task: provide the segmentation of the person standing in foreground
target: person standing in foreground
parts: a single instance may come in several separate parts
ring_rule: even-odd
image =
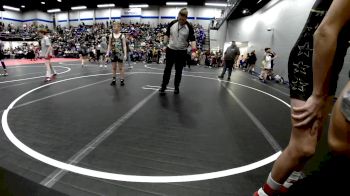
[[[300,172],[303,168],[306,162],[314,155],[318,141],[320,138],[325,117],[327,117],[332,105],[333,96],[335,95],[339,73],[342,68],[349,44],[350,36],[350,1],[336,0],[317,0],[312,9],[309,17],[304,29],[291,53],[289,61],[289,74],[291,97],[292,113],[292,132],[290,142],[287,147],[276,161],[266,182],[262,188],[254,194],[256,196],[277,195],[284,192],[288,192],[288,188],[300,179]],[[335,105],[332,114],[330,128],[328,134],[328,142],[333,155],[332,159],[341,164],[334,164],[331,168],[337,170],[339,169],[334,167],[341,167],[342,172],[337,174],[349,173],[350,153],[350,81],[346,86]],[[348,184],[347,181],[341,182],[336,175],[326,175],[326,179],[333,184],[334,191],[345,188],[342,184]],[[323,182],[315,189],[311,190],[311,194],[305,195],[325,195],[324,190],[331,187]],[[294,194],[299,196],[305,194]],[[321,194],[316,194],[317,190]]]
[[[52,80],[55,79],[56,75],[57,75],[55,71],[52,66],[51,62],[52,54],[52,48],[50,39],[48,36],[48,30],[46,29],[40,29],[39,32],[39,34],[42,38],[40,42],[41,50],[41,57],[45,59],[46,73],[45,83]]]
[[[114,32],[110,35],[108,48],[107,55],[111,55],[112,66],[112,74],[113,78],[111,83],[112,87],[116,85],[116,76],[117,66],[120,74],[120,85],[123,86],[125,85],[124,81],[125,77],[124,72],[125,72],[124,67],[124,62],[126,61],[127,57],[126,39],[124,35],[121,32],[121,23],[117,22],[113,24],[113,26]],[[111,54],[110,53],[111,50]]]
[[[180,10],[178,15],[178,19],[173,21],[168,25],[166,33],[163,44],[166,44],[169,38],[169,42],[166,49],[166,66],[164,70],[163,79],[159,93],[164,94],[170,79],[173,64],[175,64],[175,68],[176,72],[175,75],[174,88],[175,86],[174,94],[179,94],[179,87],[181,80],[183,67],[186,65],[186,59],[188,43],[191,42],[192,52],[196,52],[196,43],[195,39],[193,26],[187,21],[188,13],[188,9],[184,8]]]
[[[222,72],[221,75],[218,76],[218,78],[223,79],[227,69],[228,71],[228,76],[227,80],[228,80],[232,79],[230,78],[231,76],[234,63],[237,62],[239,55],[240,57],[240,52],[238,47],[236,45],[235,41],[232,41],[232,43],[226,50],[224,54],[224,67]]]
[[[293,119],[300,125],[315,123],[325,105],[323,100],[332,92],[333,84],[337,84],[332,81],[337,75],[344,60],[344,57],[350,44],[350,1],[334,0],[327,14],[315,34],[314,53],[313,92],[311,96],[302,107],[294,108],[295,115],[293,115]],[[291,188],[287,195],[299,196],[318,195],[348,195],[349,191],[348,187],[349,183],[347,179],[350,175],[350,84],[349,80],[334,105],[328,131],[328,143],[330,151],[325,158],[320,164],[319,170],[309,175]]]

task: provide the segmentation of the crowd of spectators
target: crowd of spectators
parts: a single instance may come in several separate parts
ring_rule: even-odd
[[[107,44],[109,35],[111,33],[113,20],[105,23],[97,23],[93,25],[86,25],[82,23],[76,27],[62,27],[58,25],[56,28],[49,33],[52,43],[54,54],[57,57],[79,57],[79,52],[83,49],[87,49],[92,58],[99,52],[102,40],[107,39]],[[166,30],[167,24],[158,24],[157,26],[153,27],[148,24],[137,23],[133,24],[122,23],[122,32],[127,36],[130,59],[133,61],[138,61],[164,63],[165,57],[162,43]],[[46,28],[48,27],[24,24],[20,28],[10,24],[7,26],[0,22],[0,40],[2,35],[9,37],[24,37],[29,38],[32,40],[39,40],[37,32],[37,28]],[[36,51],[36,46],[32,46],[31,44],[25,44],[7,51],[6,52],[13,55],[17,58],[28,57],[32,58]],[[202,26],[194,23],[194,28],[197,41],[197,47],[199,51],[197,56],[192,57],[192,59],[197,61],[192,63],[197,63],[202,52],[206,36],[206,33]]]
[[[4,23],[0,22],[0,39],[5,40],[31,40],[35,39],[38,35],[38,26],[34,24],[30,24],[24,23],[23,25],[19,26],[17,26],[11,23],[6,25]],[[44,26],[44,28],[49,28],[46,26]]]

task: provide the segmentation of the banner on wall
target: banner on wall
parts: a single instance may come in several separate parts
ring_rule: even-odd
[[[129,8],[127,9],[123,9],[123,14],[121,15],[128,16],[141,16],[141,12],[142,12],[141,8]]]

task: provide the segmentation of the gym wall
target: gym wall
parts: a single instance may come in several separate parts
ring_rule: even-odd
[[[76,26],[82,22],[86,24],[92,24],[93,21],[100,22],[105,22],[110,19],[127,23],[132,22],[139,22],[143,23],[150,24],[154,26],[160,23],[167,23],[173,20],[177,17],[179,10],[183,7],[151,7],[149,8],[142,8],[138,15],[137,12],[131,14],[127,14],[128,9],[115,8],[109,9],[100,9],[84,11],[70,11],[70,25]],[[221,10],[217,8],[211,8],[196,6],[188,6],[189,14],[189,21],[197,24],[201,24],[204,28],[208,28],[211,19],[215,17],[219,17],[221,13]],[[67,13],[56,13],[56,21],[58,25],[65,26],[69,25],[66,18],[68,18]]]
[[[226,39],[226,34],[228,33],[227,26],[227,21],[225,21],[222,25],[219,30],[210,30],[210,46],[212,50],[216,50],[220,49],[223,50]]]
[[[23,12],[25,13],[20,12],[6,11],[1,11],[0,14],[0,21],[4,23],[7,25],[11,23],[12,24],[16,26],[20,26],[24,24],[31,24],[33,23],[47,25],[50,29],[51,27],[52,29],[53,25],[52,15],[43,12],[37,11]]]
[[[30,24],[35,23],[39,25],[46,25],[50,28],[53,28],[53,22],[52,15],[44,12],[36,11],[31,11],[29,12],[24,12],[22,15],[22,19],[23,23]]]
[[[141,19],[143,23],[148,24],[149,24],[154,27],[155,26],[158,24],[159,24],[159,8],[149,8],[147,9],[143,9],[142,12],[142,17]]]
[[[6,24],[4,25],[7,25],[11,23],[15,25],[16,26],[22,25],[22,13],[18,12],[10,11],[0,11],[0,21],[4,23]]]

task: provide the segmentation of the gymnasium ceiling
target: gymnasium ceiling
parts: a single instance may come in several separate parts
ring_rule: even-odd
[[[97,8],[97,4],[114,3],[117,7],[121,7],[126,8],[131,4],[142,4],[146,3],[150,6],[165,6],[166,2],[176,1],[177,2],[186,0],[61,0],[61,2],[54,0],[0,0],[0,9],[4,5],[6,5],[20,8],[23,4],[26,8],[21,8],[21,11],[26,12],[24,11],[40,10],[45,12],[49,9],[59,8],[63,11],[70,10],[71,7],[76,6],[84,5],[91,9]],[[257,10],[264,6],[264,5],[271,0],[238,0],[238,3],[234,6],[237,6],[234,12],[231,14],[230,19],[237,18],[252,14]],[[198,6],[204,6],[204,3],[206,2],[225,3],[225,0],[210,0],[204,1],[192,0],[187,0],[188,4],[190,7],[191,5]],[[41,4],[42,1],[46,4]],[[245,13],[242,12],[247,9]]]

